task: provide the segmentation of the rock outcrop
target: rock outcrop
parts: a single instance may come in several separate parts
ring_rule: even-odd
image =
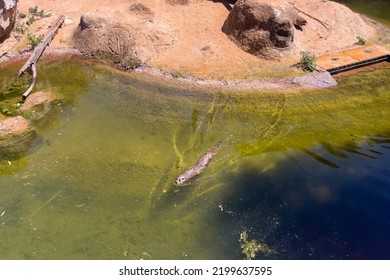
[[[17,0],[0,0],[0,43],[1,43],[6,39],[8,38],[15,24],[17,8]]]
[[[121,68],[134,68],[140,63],[135,48],[135,40],[134,38],[124,25],[118,22],[114,22],[109,19],[95,15],[91,12],[86,14],[81,17],[78,29],[74,38],[75,46],[83,53],[97,58],[104,61],[109,61],[114,63]]]
[[[156,55],[167,49],[175,43],[177,39],[172,28],[168,23],[156,19],[153,11],[145,5],[140,3],[134,3],[124,10],[120,10],[108,9],[89,12],[81,16],[79,25],[73,37],[74,47],[81,51],[82,53],[93,56],[101,60],[113,62],[118,66],[125,69],[137,67],[140,63],[148,61],[151,57]]]
[[[268,1],[264,0],[238,0],[231,11],[223,27],[224,32],[242,49],[261,58],[272,59],[277,59],[286,54],[297,55],[302,51],[310,51],[316,55],[337,49],[345,48],[354,44],[357,37],[369,36],[371,30],[358,14],[353,12],[345,6],[331,1],[303,0],[292,2],[285,0]]]
[[[278,58],[281,51],[290,49],[294,41],[294,33],[296,28],[301,29],[307,22],[303,17],[299,16],[294,7],[287,3],[278,4],[268,3],[270,1],[256,0],[239,0],[234,6],[223,26],[223,31],[244,50],[257,56],[261,56],[268,59]]]

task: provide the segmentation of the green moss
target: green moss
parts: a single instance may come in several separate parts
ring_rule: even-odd
[[[0,100],[3,100],[7,98],[12,98],[19,95],[20,96],[26,91],[30,84],[30,79],[29,75],[26,74],[21,77],[14,80],[11,80],[14,78],[10,78],[10,80],[4,86],[1,90],[0,93]]]
[[[266,256],[271,254],[275,252],[268,247],[268,245],[263,242],[260,242],[254,239],[248,240],[248,235],[246,231],[243,231],[240,237],[242,252],[245,256],[245,259],[248,260],[254,259],[256,258],[256,254],[261,254]]]
[[[11,105],[7,104],[0,104],[0,113],[4,115],[5,116],[15,116],[17,115],[17,111],[15,107]]]
[[[301,52],[301,59],[299,63],[298,64],[299,67],[305,71],[309,72],[313,72],[314,71],[316,66],[315,65],[316,57],[307,52]]]
[[[180,72],[180,71],[176,70],[171,72],[172,77],[176,79],[181,78],[185,77],[183,76],[185,75]]]
[[[122,69],[134,69],[140,66],[141,62],[138,58],[134,57],[124,57],[124,55],[122,55],[115,53],[107,51],[99,50],[92,52],[92,56],[99,60],[112,65],[112,64]]]
[[[27,36],[28,42],[31,47],[34,48],[39,45],[42,41],[44,37],[44,35],[42,34],[38,36],[29,33]]]
[[[359,36],[358,35],[356,44],[359,45],[365,45],[366,44],[366,40],[363,38]]]

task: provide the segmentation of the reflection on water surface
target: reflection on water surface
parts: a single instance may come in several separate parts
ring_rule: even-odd
[[[390,208],[390,121],[388,114],[390,107],[390,68],[339,78],[340,86],[334,89],[287,92],[250,93],[246,96],[223,92],[207,93],[186,91],[143,82],[131,76],[69,59],[65,62],[47,61],[40,64],[37,89],[50,88],[64,100],[48,118],[35,124],[39,135],[28,155],[15,159],[4,157],[0,160],[0,238],[1,259],[243,259],[238,236],[246,229],[250,237],[265,243],[276,252],[268,256],[258,255],[257,258],[292,259],[389,258]],[[177,176],[189,167],[213,145],[221,140],[222,147],[205,171],[187,185],[179,188],[172,185]],[[0,80],[3,84],[15,71],[11,68]]]

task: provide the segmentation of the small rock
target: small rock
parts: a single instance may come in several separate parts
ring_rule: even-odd
[[[73,20],[69,18],[65,18],[64,23],[63,22],[64,26],[66,26],[74,24],[74,20]]]
[[[30,121],[21,116],[14,117],[8,118],[0,122],[0,154],[3,155],[5,154],[11,156],[19,155],[26,152],[29,148],[31,143],[34,139],[36,135],[35,130],[33,130],[32,126]]]
[[[320,73],[315,73],[310,75],[302,76],[295,77],[293,80],[293,83],[303,87],[304,87],[325,88],[338,85],[337,84],[337,82],[332,76],[329,72],[318,72]]]
[[[202,51],[207,51],[211,50],[211,46],[210,45],[206,45],[202,47],[201,50]]]
[[[34,119],[38,119],[42,117],[46,114],[53,108],[53,104],[57,102],[58,100],[52,92],[44,91],[38,91],[28,96],[28,97],[21,108],[19,108],[23,111],[28,111],[32,113]]]
[[[26,131],[30,130],[31,122],[21,116],[17,116],[15,117],[8,118],[0,122],[0,141],[6,138],[13,137],[17,137],[21,135],[25,134]]]

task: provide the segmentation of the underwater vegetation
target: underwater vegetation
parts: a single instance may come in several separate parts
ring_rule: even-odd
[[[212,92],[192,91],[144,81],[136,76],[77,60],[41,60],[36,90],[51,89],[62,101],[46,119],[32,122],[39,137],[33,142],[27,154],[14,158],[3,155],[0,161],[0,206],[2,238],[0,242],[3,259],[240,259],[244,258],[269,259],[331,259],[388,258],[389,217],[383,213],[389,213],[390,120],[388,114],[390,107],[389,68],[338,78],[339,87],[325,90],[301,90],[237,94],[220,90]],[[220,140],[223,144],[203,172],[180,186],[174,184],[176,178],[191,166]],[[9,67],[0,78],[2,89],[16,72]],[[242,232],[242,239],[238,241],[237,232]]]

